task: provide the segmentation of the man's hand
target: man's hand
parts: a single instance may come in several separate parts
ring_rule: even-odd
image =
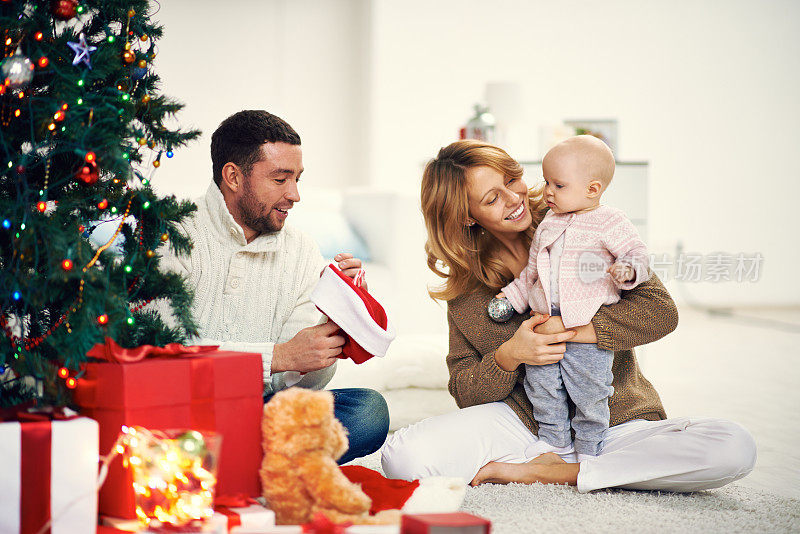
[[[341,270],[344,275],[354,279],[362,267],[362,261],[349,253],[339,253],[333,258],[337,263],[337,267]],[[367,291],[367,284],[365,279],[363,276],[359,287],[360,287]]]
[[[289,342],[274,345],[271,369],[272,373],[287,371],[295,371],[303,373],[326,368],[333,364],[341,353],[345,340],[343,336],[337,334],[339,327],[331,321],[325,323],[300,330]]]
[[[633,280],[635,276],[635,271],[629,264],[622,262],[615,262],[607,271],[617,283],[621,284]]]

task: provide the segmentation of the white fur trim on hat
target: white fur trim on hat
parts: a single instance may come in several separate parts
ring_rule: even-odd
[[[355,342],[372,355],[381,357],[385,356],[389,345],[396,335],[392,324],[387,315],[387,326],[386,331],[372,318],[364,302],[358,294],[328,266],[324,270],[317,285],[311,295],[312,302],[327,316],[353,338]]]

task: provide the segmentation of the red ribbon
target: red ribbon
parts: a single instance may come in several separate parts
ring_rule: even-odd
[[[253,504],[257,504],[256,500],[244,494],[240,494],[216,496],[215,501],[215,511],[224,515],[227,517],[227,528],[229,532],[233,528],[241,525],[241,518],[239,514],[229,508],[247,507]]]
[[[130,363],[137,362],[149,357],[161,357],[190,356],[214,351],[218,349],[219,345],[199,346],[192,346],[188,347],[175,343],[171,343],[163,347],[159,347],[150,345],[144,345],[133,348],[124,348],[119,345],[110,337],[106,337],[104,344],[97,343],[88,351],[87,356],[111,362],[124,363]]]
[[[77,415],[66,414],[62,408],[49,408],[38,409],[26,404],[0,410],[0,421],[19,421],[21,430],[21,458],[20,473],[21,487],[20,504],[21,534],[36,534],[51,519],[51,453],[52,449],[51,436],[51,421],[56,420],[64,420],[75,419]],[[50,532],[49,528],[44,532]]]

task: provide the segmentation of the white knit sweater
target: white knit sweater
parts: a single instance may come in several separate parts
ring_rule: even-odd
[[[193,312],[199,327],[199,338],[192,341],[197,344],[220,344],[222,349],[262,353],[265,394],[276,392],[294,384],[313,389],[322,389],[332,378],[336,365],[302,375],[295,372],[270,373],[274,344],[287,342],[302,329],[322,322],[322,316],[309,298],[324,265],[317,245],[311,237],[288,224],[276,234],[258,236],[248,244],[241,226],[234,221],[216,184],[212,182],[204,196],[195,201],[198,207],[196,214],[179,227],[194,242],[190,257],[178,258],[171,254],[165,254],[163,267],[185,275],[195,293]]]

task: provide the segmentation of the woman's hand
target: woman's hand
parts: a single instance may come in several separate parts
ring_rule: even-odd
[[[337,263],[337,267],[341,270],[344,275],[354,279],[362,267],[362,261],[349,253],[339,253],[333,258]],[[366,281],[364,277],[362,277],[359,287],[363,288],[364,290],[368,290]]]
[[[566,348],[565,341],[571,341],[576,335],[576,331],[563,331],[559,333],[543,334],[533,331],[537,326],[546,322],[550,316],[537,314],[522,323],[512,337],[498,348],[495,354],[495,359],[500,367],[507,371],[513,371],[519,364],[540,365],[545,365],[557,362],[562,359]]]

